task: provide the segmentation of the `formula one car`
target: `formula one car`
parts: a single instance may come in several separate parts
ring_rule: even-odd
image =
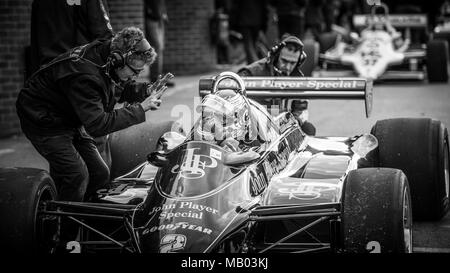
[[[338,35],[322,35],[320,41],[322,45],[332,43],[328,40],[333,39],[335,45],[330,48],[323,48],[319,57],[321,69],[313,75],[323,77],[330,76],[356,76],[374,80],[423,80],[427,77],[429,82],[448,82],[448,43],[444,40],[431,40],[425,45],[418,36],[426,36],[428,25],[427,15],[421,14],[400,14],[390,15],[386,5],[382,4],[373,7],[371,15],[355,15],[353,19],[356,28],[364,28],[359,35],[354,32],[350,34],[337,27]],[[376,14],[376,9],[382,9],[385,14]],[[403,29],[401,33],[396,28]]]
[[[97,199],[89,203],[57,201],[54,183],[46,171],[23,168],[2,169],[0,173],[0,209],[2,220],[1,240],[3,248],[7,250],[52,252],[61,242],[59,238],[65,231],[61,226],[61,219],[71,220],[80,226],[78,238],[67,243],[67,247],[76,252],[90,252],[111,251],[141,253],[154,252],[237,252],[241,253],[290,252],[412,252],[412,220],[439,220],[448,211],[449,193],[449,147],[447,130],[440,121],[428,119],[393,119],[378,121],[370,133],[347,137],[311,137],[306,135],[287,109],[287,100],[293,98],[316,99],[357,99],[366,101],[366,114],[370,114],[372,88],[366,80],[358,78],[241,78],[233,72],[224,72],[215,77],[200,80],[201,115],[187,135],[172,131],[164,133],[147,159],[129,172],[114,179],[110,187],[98,191]],[[113,161],[130,162],[114,146],[131,147],[136,145],[135,136],[128,140],[123,134],[120,139],[112,138]],[[274,117],[253,98],[279,98],[282,113]],[[139,148],[144,151],[149,144],[144,141]]]

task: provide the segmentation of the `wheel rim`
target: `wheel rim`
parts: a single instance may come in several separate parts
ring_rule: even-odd
[[[410,201],[410,197],[407,190],[405,190],[403,195],[403,222],[405,250],[406,253],[412,253],[412,222]]]
[[[37,208],[35,214],[35,230],[34,232],[37,245],[36,251],[41,252],[51,252],[54,247],[53,241],[56,230],[51,228],[54,224],[56,217],[48,215],[42,214],[41,211],[45,209],[46,206],[45,203],[52,200],[56,200],[56,196],[52,189],[51,185],[46,185],[37,193]]]
[[[447,199],[450,198],[450,186],[449,167],[449,152],[448,141],[446,137],[444,147],[445,148],[444,155],[444,173],[445,185],[446,195]]]

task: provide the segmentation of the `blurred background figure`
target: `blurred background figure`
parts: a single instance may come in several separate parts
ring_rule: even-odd
[[[308,0],[271,0],[270,3],[275,9],[277,13],[278,23],[278,33],[280,38],[287,33],[295,36],[301,38],[304,33],[305,23],[305,13],[308,2]]]
[[[57,56],[65,52],[74,47],[89,43],[96,39],[104,38],[107,39],[112,37],[113,31],[110,22],[106,0],[34,0],[32,4],[31,27],[31,40],[29,62],[27,69],[27,78],[36,71],[43,65],[47,63]]]
[[[232,4],[231,0],[215,0],[215,13],[211,21],[211,34],[212,40],[217,46],[217,50],[218,64],[228,64],[231,62],[230,55],[231,46],[230,37],[229,15],[232,8]]]
[[[266,31],[267,26],[268,4],[268,0],[233,0],[232,10],[230,19],[232,28],[237,30],[242,36],[243,41],[246,54],[247,63],[252,63],[259,59],[257,51],[257,41],[259,36]]]
[[[313,0],[308,2],[306,9],[305,22],[305,32],[301,39],[307,38],[305,36],[308,31],[317,41],[320,34],[324,32],[331,32],[331,27],[334,21],[333,14],[334,8],[333,1],[329,0]]]
[[[165,0],[144,0],[144,14],[146,37],[151,45],[155,50],[157,54],[157,57],[150,70],[149,77],[150,82],[155,82],[158,78],[159,75],[163,74],[163,59],[165,44],[165,25],[169,19],[167,15],[167,12]],[[167,86],[174,86],[174,82],[167,82]]]

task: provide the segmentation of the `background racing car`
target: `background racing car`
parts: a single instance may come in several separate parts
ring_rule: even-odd
[[[393,119],[378,121],[370,133],[351,137],[308,137],[287,110],[288,99],[297,98],[320,99],[356,99],[365,101],[367,116],[371,111],[372,87],[366,80],[357,78],[242,78],[231,72],[224,72],[214,78],[200,79],[200,93],[203,97],[201,116],[188,134],[161,127],[154,131],[165,132],[156,142],[154,135],[148,138],[148,126],[133,133],[122,132],[111,138],[113,173],[119,169],[134,169],[114,179],[110,187],[98,191],[98,198],[90,203],[57,201],[54,183],[46,171],[26,168],[9,168],[0,170],[0,215],[2,222],[0,233],[3,249],[19,252],[54,252],[60,242],[61,218],[69,219],[80,226],[79,238],[67,244],[67,248],[77,252],[231,252],[251,253],[278,252],[412,252],[412,220],[439,220],[448,211],[449,193],[449,151],[447,130],[440,121],[428,119]],[[213,117],[231,113],[234,118],[232,125],[245,130],[244,139],[233,137],[239,144],[230,146],[217,142],[210,136],[219,132],[220,121],[206,131],[204,125]],[[257,97],[278,98],[282,112],[274,117],[252,99]],[[244,111],[237,114],[233,105]]]
[[[360,35],[354,32],[350,33],[342,28],[335,26],[335,33],[322,34],[319,40],[320,48],[319,58],[311,43],[307,44],[309,53],[316,56],[315,66],[320,65],[320,69],[314,72],[314,76],[355,76],[376,80],[423,80],[427,78],[429,82],[448,82],[448,42],[444,39],[428,39],[434,36],[428,34],[428,25],[427,14],[389,14],[388,7],[384,4],[373,6],[371,15],[353,15],[353,23],[355,28],[362,29]],[[378,9],[382,10],[383,14],[375,14]]]

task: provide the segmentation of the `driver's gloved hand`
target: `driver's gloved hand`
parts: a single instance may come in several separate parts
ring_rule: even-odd
[[[119,100],[117,101],[120,103],[127,102],[131,104],[134,103],[139,103],[145,100],[146,97],[148,97],[147,90],[150,84],[146,83],[141,83],[133,81],[128,81],[125,85],[122,93]]]

